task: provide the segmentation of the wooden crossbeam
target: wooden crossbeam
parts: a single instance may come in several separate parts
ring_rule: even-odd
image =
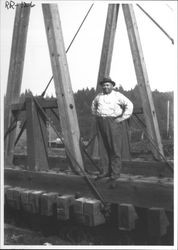
[[[42,107],[46,109],[56,109],[58,108],[57,104],[57,100],[55,99],[49,100],[42,98],[38,98],[38,102],[40,105]],[[12,104],[11,106],[11,110],[14,111],[24,111],[26,110],[26,106],[22,103],[18,103],[16,104]],[[37,98],[36,96],[35,98]]]
[[[41,107],[45,108],[46,109],[56,109],[58,108],[57,104],[57,100],[55,99],[49,100],[41,98],[39,99],[38,100],[38,101]],[[12,104],[11,106],[11,110],[14,111],[25,111],[26,107],[23,103],[15,103],[17,104]],[[134,107],[133,113],[138,114],[143,114],[143,108]]]
[[[166,178],[149,177],[149,178],[132,177],[128,175],[122,175],[117,181],[113,182],[109,181],[108,178],[103,179],[99,181],[95,181],[91,176],[90,178],[91,180],[107,202],[116,203],[124,203],[131,204],[138,207],[149,208],[153,207],[162,208],[169,211],[173,211],[173,181]],[[28,188],[33,187],[34,190],[45,190],[48,192],[57,192],[62,195],[63,194],[73,194],[80,193],[82,197],[87,197],[96,198],[82,176],[72,175],[68,175],[60,173],[52,172],[34,172],[30,171],[6,168],[4,172],[5,176],[4,181],[5,185],[18,186],[24,188]]]
[[[170,166],[166,165],[168,164],[164,162],[148,161],[131,161],[123,160],[122,163],[122,168],[121,172],[125,174],[136,175],[148,176],[165,177],[172,178],[173,176],[173,172],[170,168],[171,166],[173,170],[173,165],[170,161],[169,164]],[[63,171],[64,169],[68,169],[68,162],[66,158],[58,157],[50,157],[50,155],[48,159],[49,161],[49,168],[54,170],[59,170]],[[27,166],[27,156],[25,155],[16,155],[18,154],[14,155],[14,162],[13,160],[14,165],[18,166],[19,165]],[[91,164],[91,162],[86,161],[85,164],[85,168],[90,170],[96,171],[96,169]],[[98,160],[94,160],[95,164],[98,164]]]

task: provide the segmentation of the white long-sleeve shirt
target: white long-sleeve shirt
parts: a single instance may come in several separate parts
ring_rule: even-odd
[[[123,117],[116,118],[116,121],[119,122],[129,118],[132,114],[133,110],[133,105],[131,101],[129,99],[119,92],[114,90],[112,90],[112,92],[108,94],[100,93],[96,96],[92,103],[92,107],[91,107],[93,115],[105,117],[116,117],[122,114],[122,107],[120,106],[124,105],[125,106],[125,110],[122,116]]]

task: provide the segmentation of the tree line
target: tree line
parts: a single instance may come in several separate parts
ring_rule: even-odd
[[[174,123],[173,112],[173,102],[174,97],[173,92],[159,92],[157,89],[152,92],[153,99],[158,120],[159,127],[162,139],[173,138]],[[90,88],[84,88],[86,89],[78,90],[75,94],[74,92],[74,97],[79,124],[80,129],[81,137],[87,140],[91,137],[91,132],[94,128],[94,118],[91,113],[91,107],[92,101],[96,95],[96,92],[94,88],[88,89]],[[141,100],[139,92],[139,88],[137,85],[132,89],[127,91],[121,86],[116,89],[122,93],[130,99],[133,103],[135,108],[141,108]],[[143,129],[135,123],[132,117],[129,121],[129,128],[132,133],[132,137],[136,140],[143,134]],[[32,92],[30,90],[26,90],[24,94],[23,92],[20,97],[20,102],[24,101],[26,96],[32,95]],[[167,117],[168,113],[167,106],[169,100],[169,131],[167,131]],[[56,98],[53,96],[46,96],[45,98],[49,100]],[[144,115],[139,115],[141,121],[144,123]],[[54,116],[55,123],[59,123]]]

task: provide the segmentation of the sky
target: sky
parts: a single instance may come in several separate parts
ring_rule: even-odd
[[[151,90],[157,89],[162,92],[169,91],[175,91],[177,87],[177,5],[177,1],[140,1],[138,2],[159,24],[174,40],[174,46],[171,42],[155,24],[136,6],[135,0],[133,4],[139,32]],[[103,39],[108,6],[108,2],[100,1],[96,1],[91,11],[70,49],[67,54],[67,58],[72,87],[74,92],[80,89],[96,87]],[[23,74],[21,92],[25,92],[25,89],[30,89],[35,94],[41,94],[49,81],[52,75],[49,53],[45,31],[44,24],[40,1],[31,1],[36,5],[31,10],[28,32],[26,50]],[[119,13],[110,74],[111,78],[115,81],[118,88],[121,84],[126,91],[134,88],[137,83],[128,39],[122,8],[120,8]],[[65,46],[66,50],[83,19],[86,13],[93,2],[89,1],[57,1],[61,22]],[[1,93],[5,94],[7,84],[9,65],[15,9],[5,9],[5,0],[1,1],[1,69]],[[48,96],[55,95],[54,87],[54,83],[52,82],[47,92]],[[116,3],[122,3],[117,1]]]

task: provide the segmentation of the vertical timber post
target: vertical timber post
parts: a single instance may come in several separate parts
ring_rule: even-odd
[[[28,164],[29,170],[33,171],[48,170],[48,162],[47,145],[48,141],[47,134],[46,121],[42,114],[39,113],[32,97],[26,97],[26,109],[27,129],[27,146]]]
[[[140,40],[137,24],[133,8],[134,7],[130,4],[122,4],[123,11],[126,25],[132,54],[135,70],[138,84],[144,113],[145,120],[146,122],[147,130],[150,136],[154,142],[158,150],[156,150],[151,144],[151,148],[155,158],[160,160],[162,159],[160,155],[160,153],[164,156],[161,140],[157,118],[153,100],[151,91],[147,72]]]
[[[167,128],[166,126],[167,137],[169,140],[170,130],[170,102],[168,99],[167,104]]]
[[[45,25],[50,55],[53,74],[54,78],[55,88],[60,118],[61,123],[62,131],[64,138],[65,145],[68,151],[70,151],[69,157],[72,164],[77,173],[81,173],[78,164],[80,165],[83,170],[83,162],[82,158],[79,144],[80,134],[79,128],[75,106],[72,89],[68,66],[67,61],[64,44],[61,24],[57,4],[42,4]],[[77,165],[76,160],[78,163]]]
[[[120,5],[118,4],[109,4],[108,7],[107,19],[106,20],[104,36],[100,61],[99,71],[98,75],[96,91],[99,92],[99,91],[101,87],[99,83],[103,78],[104,77],[108,77],[110,73],[111,63],[113,51],[115,36],[117,24],[119,9]],[[124,126],[123,127],[123,144],[124,142],[123,151],[123,158],[126,159],[130,159],[129,144],[128,139],[127,132]],[[96,138],[92,144],[93,150],[92,154],[95,158],[97,154],[98,156],[98,142]]]
[[[98,76],[96,90],[97,94],[99,92],[101,88],[99,83],[103,78],[109,76],[110,72],[111,63],[113,50],[114,44],[114,40],[116,31],[117,23],[119,8],[119,4],[109,4],[108,7],[106,22],[105,27],[103,42],[101,55],[100,59],[100,63]],[[98,149],[98,141],[96,137],[95,139],[88,149],[88,150],[90,154],[93,158],[98,157],[99,154]],[[95,130],[93,127],[91,134],[91,138],[93,137],[94,131]]]
[[[104,77],[108,77],[110,73],[111,62],[112,58],[114,43],[115,35],[116,31],[117,23],[119,8],[119,4],[109,4],[108,7],[107,19],[106,20],[104,37],[103,42],[101,55],[100,62],[98,77],[97,84],[97,91],[98,91],[100,87],[99,83],[102,79]]]
[[[16,12],[15,16],[13,34],[11,51],[10,62],[7,87],[5,99],[4,118],[4,131],[6,132],[12,121],[11,104],[17,103],[19,100],[22,78],[24,62],[27,35],[28,27],[30,12],[30,6],[25,6],[24,8],[21,4],[16,7]],[[13,159],[14,147],[14,142],[15,138],[16,130],[15,130],[9,134],[9,135],[6,139],[4,144],[5,162],[11,164]]]

